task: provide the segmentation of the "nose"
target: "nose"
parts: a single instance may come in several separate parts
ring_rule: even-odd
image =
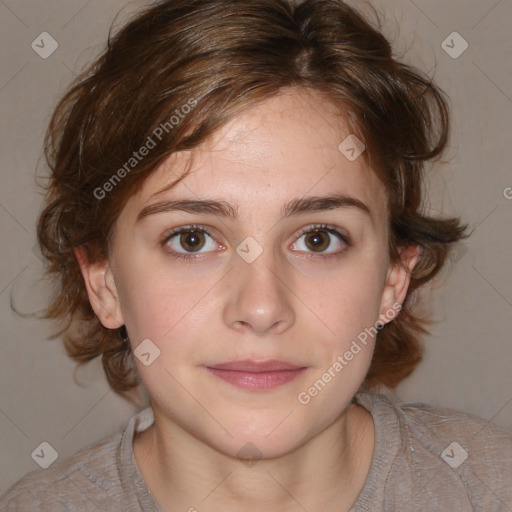
[[[255,262],[248,263],[240,258],[236,261],[234,270],[231,274],[231,283],[223,314],[226,325],[240,333],[249,332],[259,336],[281,334],[291,327],[295,321],[295,312],[292,304],[293,294],[282,268],[278,268],[271,258],[264,258],[262,254]]]

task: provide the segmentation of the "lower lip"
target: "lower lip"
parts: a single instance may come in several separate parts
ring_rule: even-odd
[[[216,376],[233,385],[244,389],[259,390],[271,389],[285,384],[297,378],[307,368],[301,368],[294,370],[280,370],[259,372],[255,372],[228,370],[224,370],[207,367],[207,369]]]

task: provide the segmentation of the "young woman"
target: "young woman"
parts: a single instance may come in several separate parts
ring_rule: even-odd
[[[225,511],[423,511],[446,510],[503,511],[512,509],[512,433],[473,415],[421,404],[401,405],[374,391],[379,384],[393,387],[409,375],[421,359],[424,323],[413,310],[418,290],[441,270],[450,246],[468,234],[458,219],[431,218],[421,205],[423,164],[443,153],[449,130],[448,106],[442,92],[416,70],[393,59],[389,43],[371,24],[340,0],[308,0],[298,5],[282,0],[172,0],[155,3],[112,37],[104,54],[79,78],[57,107],[48,131],[46,150],[52,174],[38,228],[39,244],[59,288],[45,316],[69,321],[62,333],[69,355],[82,363],[100,356],[111,388],[129,398],[139,383],[148,391],[152,406],[132,417],[125,430],[44,469],[27,474],[0,499],[2,510]]]

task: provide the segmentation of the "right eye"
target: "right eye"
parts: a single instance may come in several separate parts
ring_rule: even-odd
[[[171,231],[165,238],[162,244],[170,247],[177,257],[194,258],[194,254],[200,254],[213,251],[222,246],[216,242],[206,230],[197,226],[182,226]]]

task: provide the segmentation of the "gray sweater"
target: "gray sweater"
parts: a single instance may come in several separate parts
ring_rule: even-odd
[[[425,404],[400,404],[382,394],[358,393],[354,398],[372,414],[376,433],[374,454],[366,482],[350,512],[370,512],[389,511],[402,512],[435,511],[512,512],[512,433],[477,416],[449,409],[433,407]],[[148,428],[153,422],[152,408],[147,408],[132,417],[124,431],[82,449],[66,460],[56,462],[47,469],[38,469],[27,474],[0,497],[0,511],[74,511],[79,512],[117,511],[122,512],[163,511],[146,486],[133,455],[133,434]]]

